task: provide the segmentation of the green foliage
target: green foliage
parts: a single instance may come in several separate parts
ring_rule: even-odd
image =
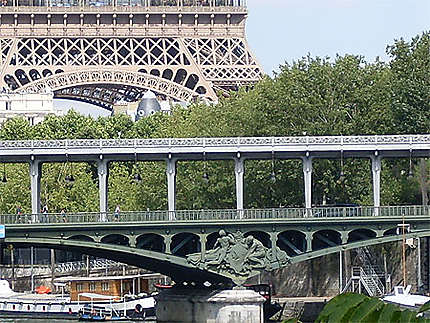
[[[33,128],[29,125],[28,121],[20,117],[10,119],[5,122],[1,125],[0,132],[0,140],[25,140],[33,138]]]
[[[430,91],[430,33],[427,32],[422,35],[416,37],[409,43],[402,39],[396,41],[394,45],[388,46],[387,51],[391,59],[390,66],[390,70],[392,74],[391,87],[392,98],[391,105],[394,117],[394,127],[401,133],[429,133],[430,103],[429,97]]]
[[[347,293],[338,295],[327,303],[317,318],[316,323],[343,322],[373,322],[377,323],[394,322],[430,322],[430,320],[421,317],[417,317],[418,313],[408,310],[403,310],[399,307],[392,304],[387,304],[377,298],[371,298],[361,294]],[[426,310],[425,307],[419,311],[422,312]]]

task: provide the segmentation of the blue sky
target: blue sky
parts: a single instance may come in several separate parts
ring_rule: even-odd
[[[408,40],[426,30],[430,30],[430,0],[247,0],[249,13],[247,25],[247,34],[249,45],[266,73],[271,75],[273,70],[277,70],[280,64],[297,60],[309,53],[313,56],[334,57],[338,53],[342,55],[347,54],[364,55],[368,61],[374,61],[377,55],[386,61],[385,49],[387,45],[402,37]],[[65,100],[56,100],[56,105],[67,109],[73,106],[87,114],[89,110],[93,114],[107,114],[106,110],[96,109],[91,105],[79,104],[75,101]]]
[[[286,61],[290,63],[310,53],[312,56],[333,57],[338,53],[342,55],[347,53],[364,55],[368,61],[374,61],[377,55],[386,61],[385,49],[387,45],[402,37],[408,40],[426,30],[430,30],[430,0],[247,0],[249,13],[247,28],[248,42],[266,73],[270,74]]]

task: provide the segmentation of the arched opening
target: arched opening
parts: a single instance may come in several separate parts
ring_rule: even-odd
[[[383,235],[385,236],[398,235],[398,228],[396,227],[394,228],[389,229],[385,231],[384,230],[384,234]]]
[[[215,244],[218,238],[220,238],[219,232],[216,232],[209,234],[206,239],[206,250],[209,250],[214,249]]]
[[[15,71],[15,74],[16,78],[22,86],[23,85],[28,84],[30,81],[27,75],[22,69],[19,69]]]
[[[102,243],[111,244],[115,244],[125,246],[129,246],[129,238],[123,235],[117,234],[113,234],[103,237],[101,240]]]
[[[150,74],[155,76],[158,77],[160,76],[160,71],[156,69],[152,69],[150,73]]]
[[[201,95],[203,95],[207,93],[207,89],[206,91],[205,87],[201,86],[199,86],[196,90],[197,93]]]
[[[376,232],[366,229],[358,229],[349,233],[348,238],[348,243],[370,239],[376,237]]]
[[[5,74],[4,80],[5,82],[11,90],[16,90],[19,86],[19,85],[15,78],[11,75],[7,74],[6,76]]]
[[[136,241],[136,247],[140,249],[151,250],[149,251],[165,252],[165,246],[163,237],[159,235],[151,233],[147,234],[144,234],[138,237]]]
[[[182,84],[185,80],[187,76],[187,72],[183,69],[179,69],[176,74],[174,80],[175,83]]]
[[[307,246],[306,235],[299,231],[289,230],[291,231],[285,231],[279,234],[277,241],[277,246],[282,250],[286,252],[288,256],[295,256],[306,252]]]
[[[146,74],[147,72],[147,70],[145,69],[139,69],[138,72]]]
[[[30,78],[34,81],[40,79],[41,77],[40,73],[37,70],[33,69],[29,71]]]
[[[326,248],[333,247],[337,246],[341,244],[341,235],[339,232],[332,230],[322,230],[313,234],[312,246],[312,250],[314,251],[319,250]]]
[[[252,236],[256,239],[260,241],[266,248],[271,248],[271,242],[270,235],[264,232],[260,231],[251,231],[244,234],[245,237]]]
[[[59,74],[65,72],[61,69],[57,69],[55,72],[55,74]]]
[[[84,235],[75,235],[77,236],[72,236],[67,239],[70,240],[74,240],[83,241],[94,242],[94,239],[88,236]]]
[[[53,75],[52,71],[48,70],[50,69],[44,69],[42,73],[43,77],[48,77],[52,75]]]
[[[173,76],[173,71],[171,69],[167,69],[163,71],[162,77],[165,79],[171,80]]]
[[[188,88],[192,90],[194,89],[199,81],[199,77],[196,75],[195,74],[191,74],[188,79],[185,85]]]
[[[200,245],[200,241],[199,237],[195,234],[189,233],[180,233],[172,237],[171,246],[171,253],[174,255],[183,257],[189,254],[200,252],[201,248]]]

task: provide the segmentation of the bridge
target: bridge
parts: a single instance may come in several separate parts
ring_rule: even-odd
[[[174,280],[201,283],[209,281],[215,284],[239,284],[264,270],[268,271],[285,267],[292,263],[296,263],[345,250],[400,240],[405,238],[430,236],[430,206],[386,206],[382,207],[338,207],[228,210],[159,211],[108,213],[50,214],[1,215],[0,220],[6,227],[6,237],[2,245],[12,244],[18,247],[36,246],[74,251],[118,261],[168,275]]]

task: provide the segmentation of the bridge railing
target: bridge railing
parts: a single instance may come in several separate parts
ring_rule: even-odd
[[[202,138],[165,138],[143,139],[74,139],[52,140],[32,140],[10,141],[0,141],[0,149],[5,150],[14,149],[71,149],[94,148],[100,149],[107,148],[144,148],[165,147],[169,148],[212,147],[267,146],[273,147],[286,146],[302,146],[307,147],[311,145],[322,147],[336,145],[367,146],[371,149],[375,149],[375,145],[383,147],[389,145],[417,145],[430,144],[430,134],[425,135],[386,135],[364,136],[318,136],[314,137],[310,136],[300,137],[224,137]]]
[[[430,206],[387,206],[379,207],[362,206],[358,207],[317,207],[308,209],[304,208],[283,208],[234,210],[236,209],[200,210],[155,211],[122,212],[120,213],[101,213],[97,212],[89,213],[75,213],[61,214],[57,213],[41,214],[6,214],[0,215],[0,224],[26,224],[49,223],[53,224],[58,223],[104,223],[127,222],[158,222],[181,221],[221,221],[254,220],[285,219],[299,219],[316,220],[334,218],[340,217],[344,218],[357,217],[391,217],[430,216]]]

